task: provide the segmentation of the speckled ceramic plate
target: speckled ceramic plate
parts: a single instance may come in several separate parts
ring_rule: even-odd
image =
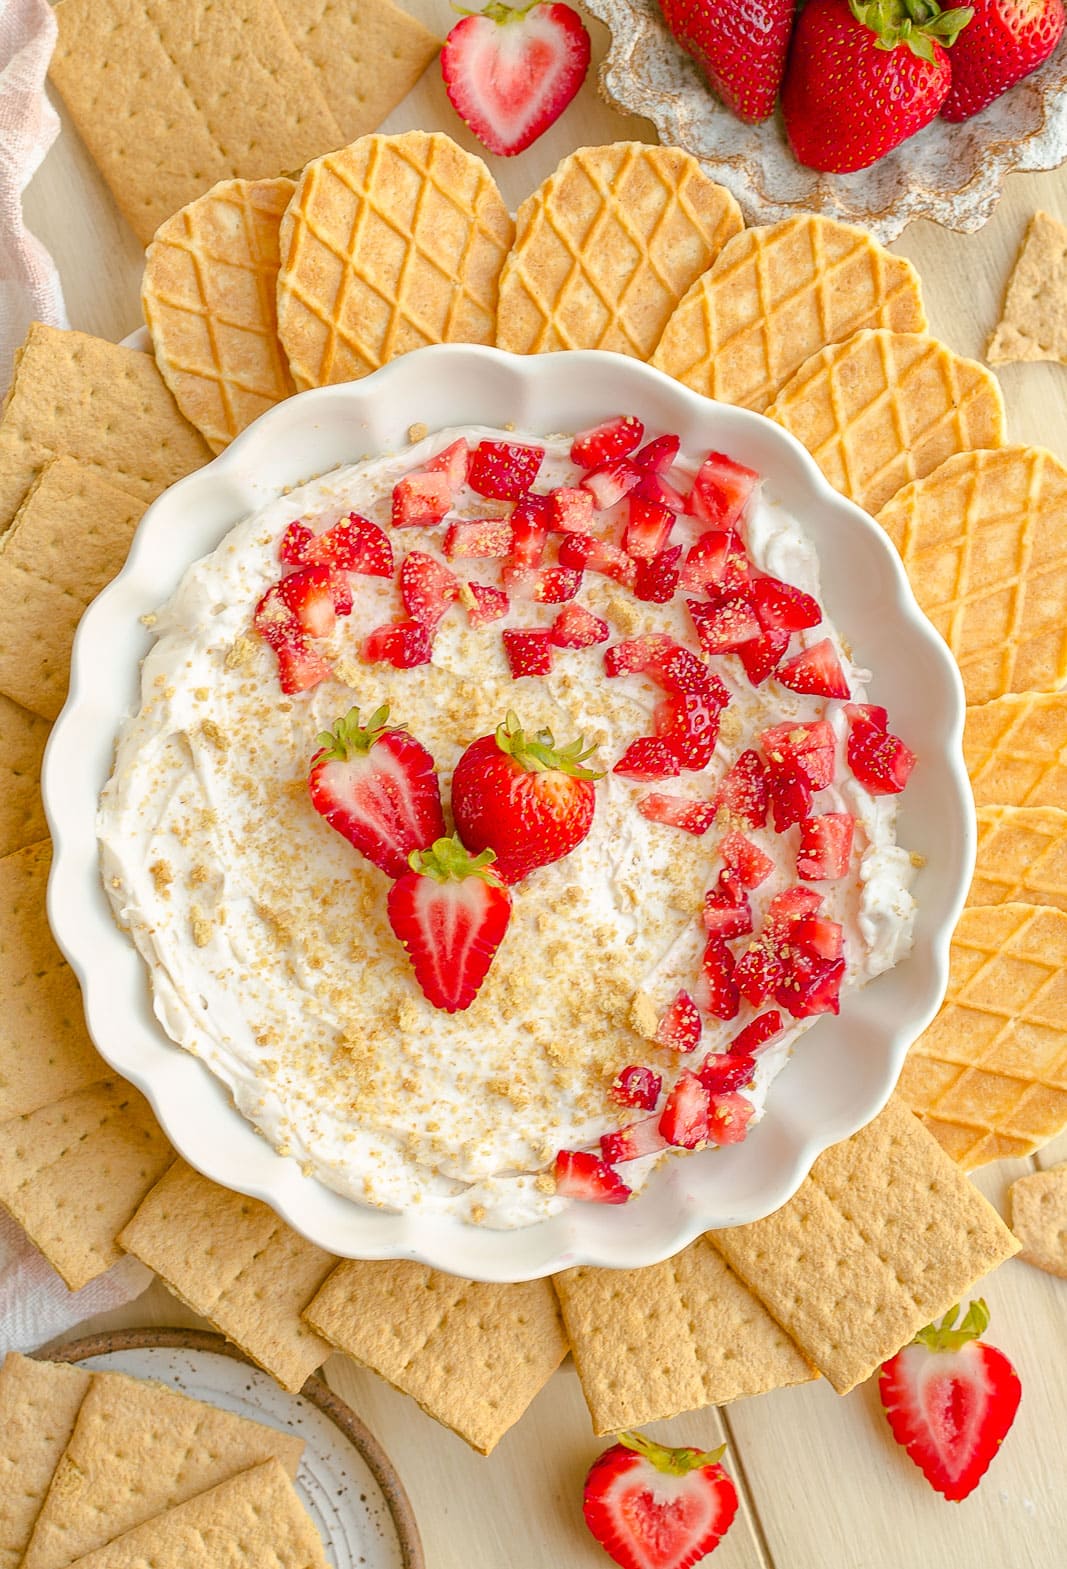
[[[682,50],[666,28],[657,0],[586,0],[588,10],[607,25],[613,38],[599,75],[602,94],[617,108],[652,120],[663,142],[678,145],[698,158],[711,176],[733,191],[749,224],[770,223],[808,210],[863,224],[884,242],[895,238],[915,218],[928,218],[956,231],[976,231],[989,219],[1001,195],[1004,176],[1015,170],[1049,170],[1067,161],[1067,38],[1040,69],[972,119],[956,125],[938,119],[871,168],[851,175],[823,175],[799,166],[788,147],[779,114],[755,127],[740,122],[715,98],[696,63]]]
[[[357,1416],[320,1379],[309,1377],[300,1396],[285,1393],[268,1374],[256,1368],[219,1335],[187,1329],[143,1329],[96,1335],[47,1352],[48,1360],[75,1362],[96,1370],[112,1370],[154,1380],[227,1411],[297,1434],[306,1444],[295,1486],[318,1531],[331,1569],[426,1569],[416,1522],[402,1482],[382,1448]]]

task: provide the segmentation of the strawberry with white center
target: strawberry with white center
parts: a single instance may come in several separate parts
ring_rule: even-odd
[[[720,1463],[726,1446],[707,1453],[691,1447],[667,1448],[639,1433],[622,1432],[615,1444],[595,1460],[584,1482],[583,1511],[588,1528],[609,1557],[623,1569],[687,1569],[712,1552],[729,1529],[739,1508],[735,1486]]]
[[[584,749],[581,739],[558,748],[550,731],[542,730],[528,738],[512,712],[493,734],[479,738],[466,749],[455,768],[452,783],[452,805],[458,834],[470,851],[494,850],[496,873],[509,885],[571,853],[589,835],[596,806],[595,781],[602,775],[584,765],[594,749]]]
[[[930,1324],[883,1366],[879,1380],[879,1394],[894,1436],[932,1485],[944,1498],[955,1501],[966,1498],[980,1482],[1013,1422],[1022,1391],[1019,1378],[1007,1356],[980,1339],[990,1320],[985,1301],[976,1299],[958,1324],[959,1306],[953,1307],[938,1323]]]
[[[473,858],[456,837],[439,837],[430,848],[411,851],[408,868],[392,885],[387,896],[387,912],[392,930],[409,955],[417,983],[433,1006],[449,1013],[466,1010],[472,1004],[486,976],[507,929],[511,911],[511,896],[492,866],[494,857],[489,850]]]
[[[432,632],[422,621],[412,618],[403,618],[375,629],[367,635],[362,644],[361,656],[367,664],[385,663],[399,669],[410,669],[430,662],[432,655]]]

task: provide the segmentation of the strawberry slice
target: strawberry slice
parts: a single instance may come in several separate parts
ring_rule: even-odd
[[[687,992],[681,990],[676,995],[659,1021],[653,1038],[658,1044],[683,1053],[692,1052],[699,1043],[702,1029],[700,1014],[696,1004]]]
[[[672,747],[660,739],[646,737],[633,741],[611,770],[620,776],[644,783],[653,782],[676,776],[681,772],[678,759]]]
[[[748,503],[759,482],[759,474],[721,454],[711,453],[703,463],[695,478],[686,510],[714,529],[731,529],[742,517]]]
[[[675,514],[668,508],[660,503],[648,500],[631,493],[628,503],[628,520],[624,531],[623,544],[628,554],[636,560],[648,560],[658,555],[666,548],[675,520]]]
[[[677,545],[660,552],[651,558],[637,561],[633,592],[637,599],[644,602],[666,604],[672,599],[678,587],[680,579],[680,561],[682,546]]]
[[[392,494],[392,522],[394,527],[431,527],[441,522],[452,504],[453,492],[446,472],[422,470],[406,475],[394,486]]]
[[[557,1195],[591,1202],[615,1204],[625,1203],[631,1195],[631,1190],[605,1161],[588,1152],[560,1150],[557,1155],[554,1170]]]
[[[617,504],[641,481],[642,471],[628,458],[622,457],[609,462],[586,474],[580,482],[580,487],[590,492],[598,509],[606,510]]]
[[[622,1163],[658,1152],[668,1146],[668,1142],[659,1131],[659,1116],[653,1115],[610,1133],[601,1136],[600,1143],[602,1159],[610,1165]]]
[[[536,445],[484,440],[475,447],[470,457],[468,483],[477,493],[490,499],[518,501],[524,497],[538,476],[544,459],[544,449]],[[459,23],[453,34],[463,25]]]
[[[450,524],[444,539],[444,553],[451,558],[455,557],[489,559],[506,557],[512,549],[512,525],[508,518],[456,521]]]
[[[559,548],[558,561],[561,566],[595,571],[618,582],[623,586],[632,589],[636,581],[636,565],[626,553],[619,547],[589,535],[567,534]]]
[[[781,684],[796,692],[831,698],[848,698],[850,694],[848,684],[831,640],[827,638],[812,645],[778,667],[775,677]]]
[[[375,629],[365,637],[361,652],[363,660],[368,663],[387,663],[399,669],[409,669],[430,662],[432,655],[432,633],[423,622],[413,619],[395,621]]]
[[[753,925],[751,908],[746,896],[739,900],[733,897],[732,893],[720,886],[706,892],[702,914],[703,923],[709,936],[725,941],[752,933]]]
[[[613,1099],[621,1104],[647,1110],[653,1110],[660,1094],[662,1077],[646,1066],[631,1065],[622,1069],[613,1082],[610,1093]]]
[[[748,749],[739,756],[723,778],[714,801],[716,810],[724,810],[734,817],[743,819],[753,828],[764,827],[768,811],[768,790],[763,765],[756,750]]]
[[[753,604],[764,629],[792,632],[817,626],[822,619],[822,611],[816,599],[794,586],[770,576],[754,579],[751,589]]]
[[[736,651],[749,641],[761,635],[760,623],[747,597],[741,594],[726,594],[709,601],[686,600],[702,648],[708,655],[717,655]]]
[[[470,451],[467,440],[461,437],[442,450],[424,464],[425,470],[432,472],[441,472],[445,474],[454,495],[467,481],[469,465]]]
[[[765,775],[775,831],[781,833],[805,818],[811,810],[813,793],[809,778],[798,761],[772,756],[767,763]]]
[[[796,864],[798,877],[810,881],[839,879],[848,874],[854,831],[854,817],[848,813],[827,813],[806,818],[800,824],[800,842]]]
[[[759,738],[766,754],[775,763],[789,762],[797,765],[814,791],[826,788],[834,781],[836,740],[832,725],[825,720],[803,723],[788,723],[770,727],[762,732]]]
[[[347,520],[339,522],[330,529],[318,535],[299,521],[291,523],[283,536],[280,551],[282,562],[296,566],[322,563],[340,570],[374,576],[391,577],[394,569],[393,551],[387,536],[377,524],[359,514],[351,513]]]
[[[782,631],[769,631],[737,647],[736,651],[752,686],[759,686],[776,670],[789,642],[789,633]]]
[[[505,629],[502,634],[505,653],[513,680],[528,676],[543,676],[550,673],[552,660],[552,648],[549,629]]]
[[[718,1145],[729,1145],[741,1142],[747,1137],[748,1125],[755,1113],[754,1105],[742,1095],[734,1091],[712,1093],[708,1115],[708,1141]]]
[[[440,53],[441,69],[446,91],[455,110],[489,151],[500,156],[512,156],[529,147],[560,115],[577,93],[587,72],[590,56],[590,38],[578,14],[564,3],[544,3],[512,8],[500,1],[479,14],[467,14],[451,28]]]
[[[593,525],[594,503],[592,495],[579,487],[560,487],[549,494],[548,529],[555,532],[588,534]]]
[[[729,1053],[747,1056],[753,1056],[780,1033],[783,1027],[780,1014],[775,1010],[771,1010],[753,1020],[734,1037],[728,1048]]]
[[[590,470],[633,453],[644,438],[644,425],[635,415],[621,415],[576,434],[570,450],[571,461],[583,469]]]
[[[698,771],[707,767],[713,755],[718,738],[721,708],[714,694],[701,692],[684,692],[667,695],[655,706],[653,727],[656,735],[672,748],[682,769],[686,771]]]
[[[430,848],[411,852],[409,868],[392,884],[387,897],[387,912],[392,930],[409,955],[417,983],[433,1006],[451,1014],[469,1008],[486,976],[508,926],[511,910],[510,894],[490,865],[495,856],[489,850],[473,858],[455,836],[438,838]]]
[[[460,585],[454,574],[433,557],[418,551],[411,551],[404,560],[400,572],[400,591],[405,608],[411,618],[422,623],[431,633],[436,629],[446,611],[459,598]]]
[[[669,1145],[692,1150],[707,1143],[707,1123],[710,1100],[708,1092],[697,1075],[689,1070],[681,1070],[669,1095],[658,1123],[659,1131]]]
[[[737,830],[730,830],[724,835],[719,847],[719,853],[726,866],[734,872],[743,888],[750,890],[760,886],[774,870],[774,861]]]
[[[722,592],[746,590],[749,564],[747,555],[739,536],[733,531],[708,530],[689,549],[681,574],[682,586],[691,592],[700,593],[714,587]]]
[[[648,472],[659,475],[666,473],[674,464],[679,454],[681,443],[679,435],[667,433],[653,439],[633,455],[633,460],[639,467]]]
[[[667,1449],[642,1434],[622,1432],[616,1443],[595,1461],[586,1478],[583,1505],[585,1519],[590,1532],[612,1560],[624,1569],[687,1569],[713,1551],[731,1525],[738,1507],[736,1488],[719,1463],[726,1447],[705,1454],[693,1448]]]
[[[740,996],[735,978],[736,960],[721,937],[713,934],[708,939],[702,959],[702,978],[705,995],[701,1000],[707,1012],[720,1019],[729,1020],[737,1016],[740,1005]]]
[[[751,1083],[755,1069],[755,1058],[751,1055],[731,1051],[718,1053],[710,1053],[696,1071],[705,1087],[712,1096],[731,1092]]]
[[[427,849],[446,832],[433,756],[402,726],[388,726],[389,708],[386,704],[361,725],[359,708],[353,708],[328,731],[318,736],[318,748],[311,761],[308,784],[312,804],[326,822],[389,877],[398,878],[408,870],[410,853]]]
[[[933,1487],[947,1499],[957,1501],[969,1496],[983,1477],[1014,1420],[1021,1393],[1019,1377],[1006,1355],[979,1339],[990,1323],[985,1300],[975,1299],[959,1321],[960,1307],[955,1306],[940,1320],[919,1331],[914,1340],[883,1365],[879,1379],[879,1395],[894,1436]]]
[[[917,760],[914,753],[896,736],[886,731],[871,715],[885,715],[885,709],[878,708],[862,711],[861,705],[849,705],[846,711],[850,718],[850,726],[846,749],[847,760],[856,779],[873,795],[898,793],[904,789]]]
[[[509,595],[504,591],[492,586],[471,582],[459,594],[467,609],[470,625],[475,628],[479,628],[503,617],[508,613],[510,606]]]
[[[651,793],[637,802],[638,810],[646,819],[698,836],[705,834],[711,826],[715,817],[715,808],[712,803],[669,794]]]
[[[564,648],[575,649],[590,647],[607,640],[610,634],[608,623],[580,605],[569,603],[564,606],[556,617],[549,630],[549,639],[553,645]]]
[[[541,569],[536,578],[532,593],[533,600],[538,603],[557,604],[573,600],[582,586],[583,574],[579,569],[556,566]]]

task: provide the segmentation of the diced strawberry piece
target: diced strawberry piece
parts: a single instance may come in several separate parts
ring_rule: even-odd
[[[815,914],[821,907],[823,900],[822,895],[800,885],[792,885],[776,894],[770,902],[768,909],[768,920],[780,932],[791,922],[800,918]]]
[[[284,584],[274,584],[261,599],[254,612],[253,625],[275,653],[281,687],[286,694],[294,694],[308,689],[331,675],[331,667],[327,660],[313,648],[309,634],[304,630],[282,592]],[[329,567],[314,570],[330,571]]]
[[[780,1033],[783,1027],[781,1016],[776,1010],[772,1010],[755,1018],[734,1037],[728,1048],[729,1053],[752,1057]]]
[[[592,1202],[616,1204],[625,1203],[631,1194],[631,1190],[607,1163],[591,1153],[561,1150],[557,1155],[554,1170],[556,1193],[561,1196]]]
[[[650,559],[638,560],[636,567],[634,590],[635,597],[640,601],[663,604],[668,603],[673,597],[678,587],[680,576],[679,564],[682,548],[680,544],[660,552]]]
[[[459,438],[425,463],[426,471],[444,473],[454,494],[467,480],[470,454],[468,443],[465,438]]]
[[[347,579],[342,573],[324,563],[316,563],[300,569],[286,577],[276,586],[278,598],[292,616],[303,633],[312,638],[326,637],[333,631],[337,618],[351,615],[353,603],[351,589]],[[260,630],[261,608],[274,591],[270,590],[255,612],[255,626]]]
[[[581,468],[588,470],[629,455],[640,445],[644,435],[644,425],[633,415],[621,415],[576,434],[570,452],[571,461]]]
[[[539,571],[533,591],[533,599],[539,603],[557,604],[566,602],[574,598],[581,588],[583,577],[581,569],[556,566],[543,568]]]
[[[659,1120],[659,1131],[671,1146],[694,1149],[707,1142],[707,1121],[710,1104],[709,1093],[696,1075],[688,1070],[682,1070],[671,1091]]]
[[[733,955],[719,936],[709,936],[703,955],[702,966],[703,981],[707,989],[706,1011],[718,1018],[728,1020],[734,1018],[739,1010],[740,999],[735,977],[736,962]]]
[[[489,559],[506,557],[512,549],[512,526],[508,518],[466,521],[456,521],[450,524],[444,539],[444,553],[451,558],[457,557]]]
[[[677,514],[682,515],[687,512],[687,497],[665,479],[662,473],[645,467],[642,471],[642,477],[634,492],[646,500],[664,505]]]
[[[832,642],[826,637],[779,666],[776,673],[777,680],[793,691],[830,698],[849,698],[848,684]]]
[[[698,836],[705,834],[714,822],[715,809],[712,803],[689,798],[657,793],[653,793],[644,797],[637,803],[639,812],[647,819]]]
[[[310,558],[308,552],[313,546],[318,536],[305,524],[300,520],[295,520],[289,524],[282,538],[279,549],[279,557],[283,563],[295,566],[308,564]]]
[[[667,546],[670,534],[675,522],[675,514],[661,503],[649,501],[636,494],[631,494],[628,501],[629,516],[624,535],[623,544],[627,553],[637,560],[648,560],[659,554]]]
[[[552,651],[548,629],[505,629],[502,634],[505,651],[512,677],[516,679],[526,676],[545,676],[551,671]]]
[[[683,771],[699,771],[706,767],[712,758],[718,738],[721,708],[715,700],[704,693],[685,692],[667,695],[657,704],[654,713],[654,733],[672,748]]]
[[[549,639],[555,646],[571,649],[585,648],[606,641],[610,634],[608,623],[581,605],[570,603],[564,606],[556,617],[549,631]]]
[[[771,727],[760,733],[760,742],[772,762],[794,762],[804,774],[813,790],[820,790],[830,785],[834,779],[836,740],[832,726],[826,719],[812,722],[786,723]]]
[[[386,663],[400,669],[412,668],[430,662],[432,655],[432,632],[422,621],[411,619],[396,621],[375,629],[365,637],[362,649],[362,659],[368,663]]]
[[[418,471],[407,475],[397,482],[392,492],[392,524],[398,528],[418,526],[431,527],[442,521],[448,511],[453,499],[452,490],[447,473]]]
[[[637,485],[642,477],[642,471],[625,456],[603,465],[586,474],[580,482],[581,487],[590,492],[598,509],[606,510],[615,505]]]
[[[760,624],[748,599],[739,593],[707,601],[686,600],[702,648],[707,654],[714,655],[737,651],[743,644],[761,635]]]
[[[714,586],[721,593],[746,590],[748,578],[748,558],[739,536],[733,531],[708,530],[690,548],[681,572],[682,586],[691,592],[700,593]]]
[[[634,587],[636,579],[636,565],[621,548],[588,535],[567,534],[559,549],[558,559],[561,566],[592,570],[609,577],[630,589]]]
[[[750,934],[753,929],[751,908],[746,897],[740,902],[720,886],[708,891],[705,895],[702,917],[705,928],[709,935],[725,941]]]
[[[353,512],[349,517],[318,536],[300,522],[290,524],[283,538],[280,553],[282,561],[292,565],[322,563],[340,570],[375,576],[390,577],[394,571],[393,550],[387,537],[379,525]]]
[[[797,858],[797,875],[807,880],[836,880],[848,874],[854,830],[854,819],[850,813],[828,813],[803,819],[800,826],[800,843]]]
[[[481,628],[503,617],[508,613],[510,606],[509,595],[504,591],[492,586],[471,582],[466,585],[470,599],[461,591],[461,597],[466,605],[470,624],[473,628]]]
[[[859,723],[871,724],[875,729],[885,732],[888,727],[888,714],[884,706],[848,703],[844,708],[844,712],[850,724]]]
[[[692,1052],[700,1042],[702,1024],[698,1008],[687,992],[681,989],[675,997],[658,1023],[654,1038],[658,1044],[683,1053]]]
[[[703,463],[695,478],[688,504],[689,512],[714,528],[729,529],[740,519],[751,496],[759,482],[759,474],[721,454],[711,453]]]
[[[873,795],[898,793],[904,789],[917,760],[914,754],[899,737],[878,729],[873,723],[862,721],[851,723],[846,750],[848,762],[856,779]]]
[[[589,533],[593,525],[594,503],[592,495],[581,487],[560,487],[549,494],[548,526],[550,531],[569,533]]]
[[[846,967],[846,959],[824,960],[794,951],[785,978],[775,989],[775,999],[795,1018],[808,1018],[828,1012],[836,1014],[840,1011],[839,994]]]
[[[758,686],[774,673],[788,645],[790,634],[780,631],[770,631],[739,646],[736,652],[741,661],[752,686]]]
[[[659,1131],[660,1116],[654,1115],[602,1136],[600,1142],[602,1158],[611,1165],[622,1163],[658,1152],[668,1146],[668,1142]]]
[[[612,1099],[621,1104],[651,1111],[656,1105],[662,1085],[662,1077],[647,1066],[631,1065],[622,1069],[613,1082],[610,1092]]]
[[[652,440],[633,455],[633,461],[641,468],[655,474],[664,474],[669,470],[677,459],[681,444],[679,436],[672,434],[664,434]]]
[[[716,810],[724,809],[733,817],[742,818],[753,828],[763,827],[766,823],[768,808],[768,794],[763,764],[754,749],[748,749],[739,756],[723,778],[715,799]]]
[[[400,588],[402,600],[409,616],[423,623],[431,633],[436,628],[447,610],[459,597],[460,585],[454,574],[434,558],[422,552],[411,551],[404,560],[400,572]]]
[[[645,737],[632,742],[612,770],[616,774],[644,783],[677,776],[680,771],[679,762],[672,748],[659,739]]]
[[[519,501],[528,492],[538,476],[544,459],[544,449],[536,445],[486,440],[479,443],[471,453],[468,474],[468,483],[477,493],[490,499]]]
[[[501,584],[513,599],[531,600],[538,580],[538,568],[517,567],[512,561],[505,561],[501,569]]]
[[[510,555],[511,564],[520,569],[535,569],[541,565],[548,532],[548,510],[543,508],[531,508],[520,505],[515,508],[511,518],[512,537]]]
[[[778,760],[772,757],[768,762],[765,774],[775,831],[781,833],[805,818],[811,810],[813,793],[810,781],[798,762],[787,759]]]
[[[752,600],[764,630],[781,630],[792,632],[817,626],[822,619],[822,611],[816,599],[794,586],[770,576],[756,578],[752,584]]]
[[[649,674],[657,662],[679,646],[668,634],[656,633],[622,641],[614,645],[604,653],[605,674],[610,678],[628,674]]]
[[[843,929],[840,923],[816,914],[804,914],[791,921],[788,928],[788,941],[790,945],[802,948],[815,957],[828,960],[835,960],[843,955]]]
[[[702,1082],[712,1095],[730,1092],[750,1083],[755,1069],[755,1059],[751,1055],[731,1052],[710,1053],[696,1071]]]
[[[750,890],[760,886],[774,870],[774,861],[742,834],[734,829],[724,835],[719,847],[719,852],[725,864],[735,873],[744,888]]]
[[[784,966],[776,945],[764,933],[745,950],[738,961],[735,976],[736,984],[742,996],[753,1005],[758,1007],[771,996],[784,977]]]
[[[743,1096],[735,1092],[712,1093],[708,1117],[708,1141],[718,1145],[729,1145],[742,1142],[747,1135],[748,1125],[755,1113],[754,1105]]]

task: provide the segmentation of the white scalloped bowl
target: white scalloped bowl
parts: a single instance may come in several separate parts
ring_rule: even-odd
[[[631,1268],[662,1261],[704,1231],[747,1222],[771,1213],[793,1194],[821,1151],[875,1117],[896,1083],[907,1048],[934,1016],[946,985],[949,940],[973,869],[975,820],[961,749],[964,697],[955,662],[915,602],[897,554],[873,520],[830,488],[807,453],[791,436],[760,415],[708,401],[638,361],[595,351],[520,358],[489,348],[449,345],[411,352],[363,381],[303,393],[265,414],[212,463],[173,486],[145,514],[124,570],[89,608],[76,635],[69,698],[49,740],[42,785],[55,848],[48,903],[51,925],[82,986],[89,1030],[104,1059],[145,1093],[177,1151],[210,1179],[266,1202],[300,1232],[341,1257],[414,1259],[468,1278],[514,1283],[582,1263]],[[623,408],[653,428],[679,432],[686,450],[721,449],[762,473],[768,495],[786,500],[820,550],[825,603],[860,663],[874,671],[870,700],[885,704],[919,758],[899,814],[901,841],[926,858],[915,888],[919,906],[913,951],[894,969],[847,998],[841,1016],[820,1019],[772,1086],[765,1115],[743,1144],[666,1162],[637,1200],[619,1207],[572,1203],[563,1213],[519,1230],[493,1232],[453,1218],[376,1210],[336,1194],[273,1149],[236,1110],[223,1086],[198,1060],[166,1038],[152,1011],[147,967],[111,914],[99,872],[95,819],[120,723],[139,706],[139,666],[152,641],[140,618],[170,598],[189,564],[212,551],[232,526],[289,486],[367,453],[403,445],[410,425],[514,424],[520,430],[545,434],[584,428]]]

